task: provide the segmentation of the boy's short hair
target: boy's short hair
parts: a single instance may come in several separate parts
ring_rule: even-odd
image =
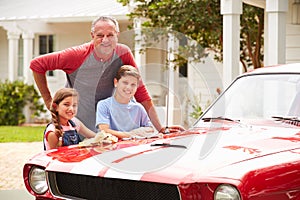
[[[116,77],[114,77],[118,80],[122,78],[120,77],[127,76],[132,76],[138,79],[139,80],[141,76],[140,75],[138,69],[130,65],[123,65],[118,71]]]

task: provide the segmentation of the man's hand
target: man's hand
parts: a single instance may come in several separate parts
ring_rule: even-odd
[[[159,130],[160,133],[168,134],[169,133],[180,132],[185,131],[185,128],[179,125],[175,125],[168,127],[164,127]]]

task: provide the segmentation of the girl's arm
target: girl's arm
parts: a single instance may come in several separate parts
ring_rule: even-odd
[[[46,139],[48,142],[50,149],[52,149],[62,146],[62,140],[60,140],[60,138],[52,131],[51,131],[47,134],[47,138]]]
[[[109,125],[107,124],[99,124],[98,127],[98,129],[107,133],[109,133],[121,139],[123,138],[127,138],[130,137],[130,134],[126,133],[128,132],[123,132],[110,129]]]
[[[91,130],[84,125],[77,117],[76,119],[80,126],[80,131],[79,131],[81,135],[82,135],[87,138],[92,138],[96,136],[96,133]]]

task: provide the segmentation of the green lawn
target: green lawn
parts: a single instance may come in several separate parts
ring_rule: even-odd
[[[0,143],[11,142],[33,142],[42,141],[43,139],[43,133],[45,129],[45,126],[0,126]]]

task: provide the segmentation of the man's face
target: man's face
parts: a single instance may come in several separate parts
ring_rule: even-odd
[[[95,49],[98,55],[110,55],[113,51],[115,48],[118,41],[118,32],[116,31],[116,27],[114,23],[111,21],[99,21],[95,24],[94,31],[95,32],[91,32],[92,38],[94,43]]]

